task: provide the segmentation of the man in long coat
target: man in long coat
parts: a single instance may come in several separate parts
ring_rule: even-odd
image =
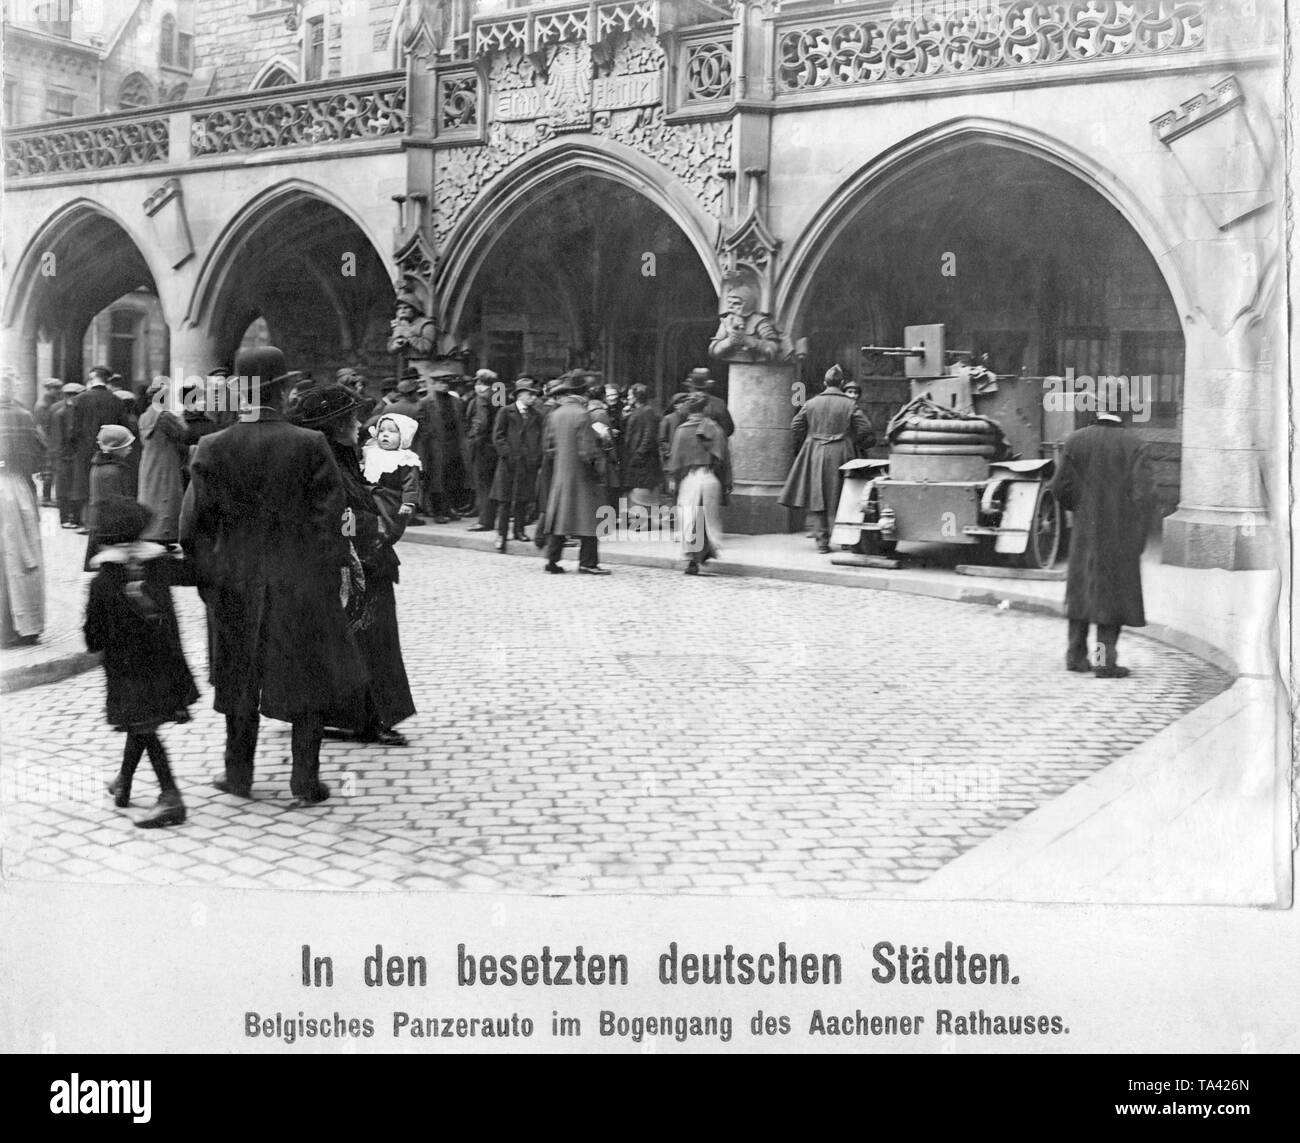
[[[348,561],[348,545],[343,533],[344,491],[340,473],[324,435],[289,424],[282,413],[286,394],[300,375],[287,374],[283,354],[272,346],[240,352],[234,372],[253,382],[254,407],[228,429],[202,438],[196,449],[181,518],[181,541],[196,560],[199,591],[208,608],[210,664],[215,709],[226,716],[225,777],[215,783],[223,792],[250,797],[260,714],[292,724],[292,793],[305,805],[326,800],[329,788],[318,777],[324,710],[342,705],[365,681],[365,671],[347,628],[341,592],[341,570]]]
[[[419,417],[421,428],[417,434],[417,452],[421,457],[426,486],[427,510],[433,514],[435,523],[446,523],[458,518],[457,506],[464,497],[467,471],[466,460],[467,451],[461,402],[449,392],[449,384],[461,374],[459,364],[435,364],[428,383],[430,392],[421,403]]]
[[[628,488],[640,491],[643,498],[647,492],[655,492],[664,483],[664,476],[658,438],[660,418],[658,411],[648,403],[648,389],[643,383],[631,385],[629,393],[633,406],[623,423],[623,481]]]
[[[493,427],[498,414],[494,390],[499,380],[497,374],[487,369],[480,369],[474,377],[474,394],[467,403],[464,414],[468,464],[475,491],[475,505],[479,520],[469,531],[490,531],[494,523],[491,491],[498,462],[497,452],[493,443]]]
[[[49,462],[53,467],[55,492],[61,526],[65,528],[76,528],[80,522],[81,506],[72,496],[75,480],[76,461],[72,435],[73,431],[75,400],[85,388],[78,383],[67,383],[62,386],[62,398],[51,410],[48,442]]]
[[[44,382],[42,399],[32,411],[38,428],[48,444],[51,438],[51,419],[54,407],[62,401],[62,384],[60,380],[51,378]],[[52,491],[54,472],[54,453],[49,449],[46,456],[46,467],[40,472],[41,486],[40,504],[44,507],[53,506]]]
[[[1146,542],[1154,492],[1153,474],[1145,445],[1112,413],[1100,413],[1095,423],[1071,434],[1064,442],[1059,470],[1051,486],[1061,507],[1073,512],[1066,599],[1068,625],[1067,669],[1106,678],[1126,678],[1130,669],[1118,666],[1116,646],[1121,626],[1145,626],[1145,618],[1141,582],[1140,557]],[[1095,624],[1099,650],[1098,661],[1090,664],[1087,645],[1089,624]]]
[[[96,443],[99,431],[106,424],[130,427],[131,411],[107,384],[112,372],[101,365],[90,370],[87,390],[78,396],[74,406],[71,439],[74,454],[73,483],[69,498],[80,506],[89,499],[91,465],[97,451]]]
[[[537,390],[534,380],[525,376],[518,379],[515,386],[515,402],[499,412],[494,423],[492,441],[498,460],[489,498],[498,508],[497,528],[498,532],[497,551],[506,552],[510,518],[514,518],[513,536],[517,540],[527,540],[524,528],[528,522],[542,460],[543,418],[535,406]]]
[[[580,540],[579,573],[607,576],[608,570],[599,567],[597,532],[597,513],[604,491],[604,450],[587,412],[585,395],[586,381],[579,373],[556,389],[562,396],[561,402],[546,419],[543,438],[543,451],[553,461],[548,502],[540,527],[547,537],[545,570],[555,575],[566,570],[558,563],[567,535],[577,536]]]
[[[864,454],[876,440],[870,421],[853,400],[840,387],[844,375],[837,364],[826,372],[824,391],[800,407],[792,422],[792,442],[797,454],[778,502],[785,506],[804,509],[814,517],[818,552],[829,553],[830,519],[837,509],[842,483],[841,465]]]

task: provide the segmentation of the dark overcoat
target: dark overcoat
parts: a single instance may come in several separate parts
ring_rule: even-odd
[[[188,721],[187,707],[199,697],[183,652],[170,591],[171,575],[178,561],[167,558],[160,546],[146,545],[155,550],[142,566],[143,577],[138,594],[126,591],[129,573],[126,563],[109,563],[99,569],[91,583],[83,633],[87,647],[91,652],[102,651],[107,693],[106,712],[108,723],[118,729],[141,729],[172,721]]]
[[[1154,498],[1154,481],[1147,450],[1139,438],[1117,421],[1102,421],[1070,434],[1063,446],[1059,470],[1051,486],[1061,506],[1073,513],[1066,596],[1067,618],[1103,625],[1144,626],[1145,619],[1140,572],[1140,557],[1145,546]]]
[[[602,448],[583,401],[569,399],[554,409],[546,419],[543,441],[544,454],[552,460],[549,497],[540,528],[547,535],[597,536],[597,512],[604,494]]]
[[[55,404],[51,412],[48,442],[50,458],[55,478],[55,495],[60,499],[73,499],[73,490],[75,483],[75,450],[72,438],[72,433],[75,403],[65,399]]]
[[[97,437],[100,429],[107,424],[120,425],[129,428],[132,417],[126,403],[105,386],[94,386],[79,394],[73,405],[73,415],[71,441],[74,454],[73,479],[67,498],[83,501],[89,499],[91,463],[97,451]]]
[[[153,519],[142,535],[143,539],[169,543],[177,540],[183,488],[182,471],[189,457],[189,429],[179,415],[164,408],[150,406],[139,419],[139,437],[142,444],[137,500],[153,512]]]
[[[490,395],[483,396],[476,393],[468,402],[464,414],[468,465],[477,489],[480,484],[487,489],[493,482],[498,458],[493,442],[493,432],[495,421],[499,415]]]
[[[420,425],[413,448],[421,459],[423,475],[429,495],[444,495],[455,499],[464,493],[467,470],[467,448],[461,403],[449,393],[434,392],[420,402],[416,418]],[[405,411],[394,408],[385,411]]]
[[[339,705],[366,681],[365,670],[348,630],[340,595],[341,569],[348,559],[348,545],[341,532],[345,497],[338,466],[322,433],[288,424],[277,411],[262,408],[257,421],[240,421],[199,441],[191,465],[191,482],[181,511],[181,542],[195,557],[199,591],[208,608],[210,664],[215,709],[225,714],[258,707],[266,716],[286,721]]]
[[[874,442],[875,438],[870,422],[853,399],[836,387],[828,387],[823,393],[813,398],[799,409],[792,422],[792,443],[797,452],[786,482],[778,499],[780,504],[813,512],[833,512],[837,510],[842,481],[841,465],[864,454]]]
[[[663,484],[663,471],[659,447],[659,435],[660,415],[651,405],[638,405],[627,417],[624,423],[623,452],[624,460],[624,483],[627,487],[654,489]]]
[[[499,413],[494,424],[492,439],[498,461],[490,493],[491,499],[504,503],[530,502],[534,499],[543,455],[542,443],[544,419],[534,406],[522,413],[517,404],[512,404]]]

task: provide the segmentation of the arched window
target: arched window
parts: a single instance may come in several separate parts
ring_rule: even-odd
[[[159,61],[162,65],[174,66],[176,61],[176,20],[170,13],[163,16],[161,23],[159,53]]]
[[[275,65],[262,76],[261,76],[256,84],[257,89],[287,86],[296,83],[295,78],[284,68]]]
[[[128,110],[149,105],[154,102],[152,89],[147,79],[140,72],[135,72],[126,77],[120,87],[117,101],[120,110]]]
[[[184,101],[187,96],[188,90],[188,85],[182,82],[176,85],[168,94],[165,100],[166,103],[176,103]]]

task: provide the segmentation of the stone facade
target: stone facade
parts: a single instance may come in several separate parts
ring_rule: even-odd
[[[1161,404],[1149,427],[1167,500],[1166,555],[1178,562],[1242,568],[1269,561],[1269,505],[1285,503],[1278,398],[1283,338],[1281,5],[1257,0],[1248,15],[1234,0],[1164,0],[1094,9],[1035,3],[985,5],[984,24],[929,20],[920,6],[736,3],[728,16],[681,0],[514,7],[403,0],[386,5],[310,0],[256,16],[257,0],[213,0],[196,10],[196,63],[232,101],[201,110],[222,132],[222,147],[203,149],[183,104],[144,127],[108,122],[93,167],[77,159],[84,135],[11,135],[5,334],[25,377],[39,336],[73,297],[40,277],[43,244],[72,257],[86,234],[145,264],[163,305],[175,360],[198,365],[230,352],[258,316],[320,368],[371,358],[390,282],[403,274],[420,285],[445,339],[505,366],[548,371],[576,363],[651,382],[660,400],[679,387],[684,366],[706,363],[725,275],[744,272],[760,312],[792,340],[791,386],[810,383],[833,361],[866,378],[877,372],[857,347],[899,341],[904,325],[942,320],[961,347],[992,353],[996,369],[1030,376],[1062,370],[1151,373]],[[740,458],[756,485],[773,483],[791,406],[765,390],[739,443],[764,454]],[[321,94],[242,95],[277,56],[302,71],[304,28],[322,18]],[[170,179],[181,188],[164,215],[142,215],[140,202]],[[295,291],[320,315],[312,337],[301,326]],[[352,85],[347,78],[385,69],[389,74]]]

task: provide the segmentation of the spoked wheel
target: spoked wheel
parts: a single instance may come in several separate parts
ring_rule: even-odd
[[[1062,535],[1061,511],[1054,495],[1049,489],[1043,488],[1039,495],[1025,550],[1017,559],[1020,566],[1035,569],[1049,569],[1056,563],[1060,551]]]

